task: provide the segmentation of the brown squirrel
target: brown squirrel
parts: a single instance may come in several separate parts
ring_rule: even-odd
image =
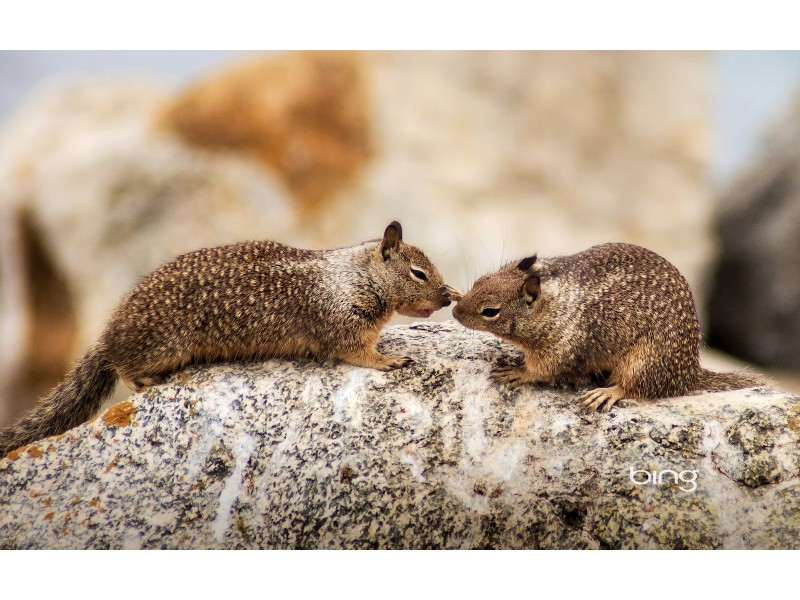
[[[540,259],[536,255],[506,265],[495,273],[481,277],[453,308],[453,315],[465,327],[489,332],[520,347],[524,354],[524,367],[497,368],[495,375],[498,380],[516,386],[527,383],[588,385],[594,377],[607,376],[610,385],[587,391],[580,398],[588,410],[608,410],[622,398],[648,399],[683,395],[696,390],[722,391],[762,385],[766,381],[745,373],[717,373],[701,368],[699,358],[701,335],[695,304],[689,285],[678,269],[658,254],[639,246],[621,243],[608,243],[568,256]]]
[[[272,357],[311,357],[321,359],[339,359],[354,365],[387,371],[408,365],[408,357],[384,355],[376,349],[379,332],[394,313],[425,318],[448,304],[454,289],[444,284],[440,273],[420,249],[403,242],[401,224],[392,221],[381,239],[333,250],[303,250],[268,241],[249,242],[193,251],[171,260],[146,277],[118,306],[98,341],[45,400],[22,419],[0,432],[0,458],[18,446],[71,429],[91,417],[113,390],[118,378],[134,391],[163,382],[165,376],[191,363],[239,360]]]

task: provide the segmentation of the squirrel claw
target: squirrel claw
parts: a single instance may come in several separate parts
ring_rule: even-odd
[[[441,286],[440,291],[445,299],[449,302],[458,302],[463,298],[463,294],[455,288],[446,284]]]
[[[520,387],[521,385],[529,380],[526,369],[513,366],[508,366],[504,367],[499,367],[492,370],[492,377],[497,383],[509,385],[514,388]]]
[[[387,361],[386,368],[381,370],[391,371],[406,367],[412,365],[415,361],[409,357],[405,356],[387,356]]]
[[[609,412],[615,403],[623,398],[622,392],[615,386],[605,388],[597,388],[584,393],[579,398],[588,412]]]
[[[163,384],[166,380],[166,376],[158,375],[139,377],[132,379],[124,378],[122,381],[128,388],[137,393],[141,392],[147,388],[150,387]]]

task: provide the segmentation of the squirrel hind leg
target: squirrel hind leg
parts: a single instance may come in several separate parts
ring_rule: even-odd
[[[383,371],[390,371],[408,366],[414,362],[411,358],[404,356],[396,356],[381,354],[376,348],[368,347],[340,357],[343,361],[358,367],[362,367],[371,368]]]
[[[654,342],[638,343],[620,358],[611,371],[609,383],[623,390],[624,397],[634,399],[652,399],[673,397],[683,395],[692,389],[699,367],[699,360],[696,354],[681,352],[668,352],[664,349],[671,347],[669,342]]]
[[[537,381],[534,375],[524,366],[517,366],[511,365],[494,368],[491,373],[491,377],[496,383],[509,385],[513,388],[517,388],[526,383],[536,383]]]
[[[115,366],[119,379],[130,389],[135,392],[140,392],[149,387],[163,384],[168,376],[186,366],[191,360],[191,355],[185,352],[181,354],[164,356],[159,359],[151,358],[135,364],[119,361]]]
[[[165,382],[166,378],[162,375],[153,375],[151,376],[121,377],[121,379],[125,386],[135,392],[140,392],[149,387],[162,384]]]
[[[592,412],[609,412],[612,407],[620,400],[627,399],[627,396],[619,385],[612,385],[614,386],[593,389],[586,392],[578,398],[583,404],[587,411]]]

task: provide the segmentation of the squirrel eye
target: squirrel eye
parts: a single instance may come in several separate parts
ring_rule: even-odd
[[[499,315],[500,309],[498,308],[484,308],[481,312],[480,314],[485,317],[489,318],[493,318]]]
[[[426,274],[422,271],[411,267],[410,272],[412,276],[412,277],[418,280],[423,282],[427,282],[428,278]]]

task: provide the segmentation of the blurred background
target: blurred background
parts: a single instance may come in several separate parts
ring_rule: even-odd
[[[405,241],[422,247],[452,285],[466,290],[476,278],[509,260],[536,252],[543,256],[577,252],[601,241],[626,241],[650,247],[680,267],[694,289],[708,348],[703,361],[713,368],[732,368],[744,360],[771,374],[782,388],[800,390],[800,52],[14,52],[0,52],[0,425],[18,416],[57,383],[101,331],[111,311],[136,281],[172,256],[200,247],[262,237],[313,249],[340,246],[378,237],[393,218],[403,223]],[[434,318],[452,318],[447,308]]]

